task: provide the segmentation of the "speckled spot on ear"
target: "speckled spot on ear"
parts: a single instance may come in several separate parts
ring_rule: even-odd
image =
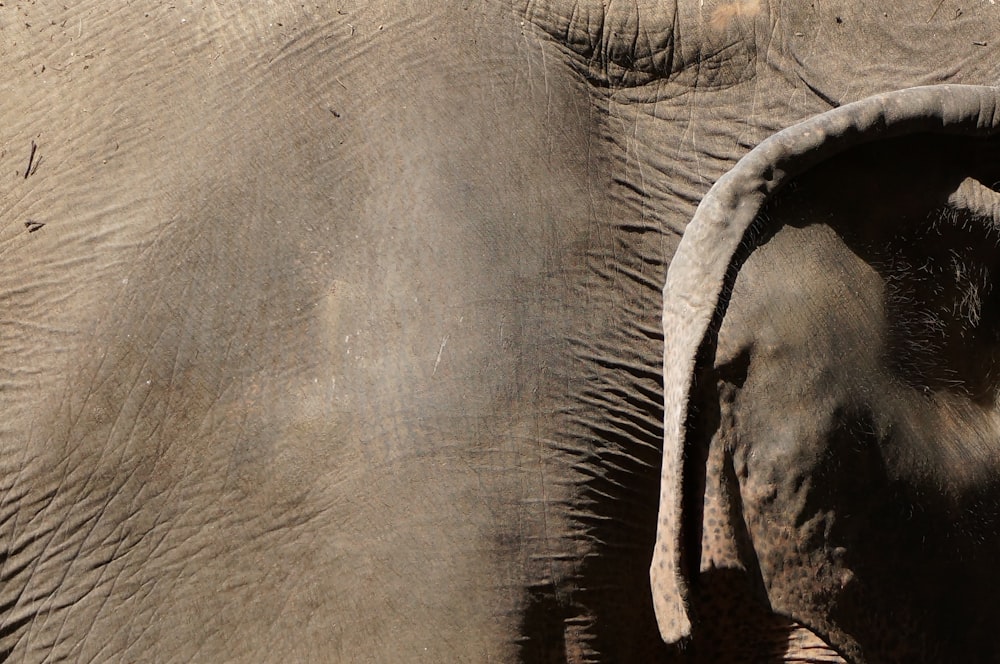
[[[739,503],[739,487],[731,466],[731,462],[727,457],[723,442],[732,428],[731,413],[726,412],[722,418],[720,428],[712,440],[707,461],[705,495],[702,519],[702,547],[700,571],[717,568],[743,569],[738,546],[736,529],[730,517],[734,510],[734,503]]]

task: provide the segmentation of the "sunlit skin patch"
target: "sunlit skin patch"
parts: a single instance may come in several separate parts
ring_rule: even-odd
[[[748,0],[744,2],[736,2],[723,5],[718,7],[713,10],[709,19],[709,25],[711,29],[717,32],[724,32],[736,21],[752,19],[760,13],[761,7],[759,0]]]

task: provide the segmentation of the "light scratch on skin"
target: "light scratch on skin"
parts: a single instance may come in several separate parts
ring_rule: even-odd
[[[447,335],[443,337],[436,359],[432,372],[432,376],[436,374],[436,371],[441,360],[444,348],[445,348],[448,339]]]

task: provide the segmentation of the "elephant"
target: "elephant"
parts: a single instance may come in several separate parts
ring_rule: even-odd
[[[996,374],[997,127],[1000,123],[1000,9],[991,1],[777,3],[764,0],[507,0],[231,3],[209,0],[53,3],[0,2],[0,158],[3,273],[0,382],[0,659],[5,661],[414,662],[846,662],[993,661],[998,520]]]

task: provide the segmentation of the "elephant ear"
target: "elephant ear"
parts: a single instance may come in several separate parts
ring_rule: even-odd
[[[756,250],[774,239],[778,226],[825,226],[829,236],[849,247],[847,254],[882,273],[874,308],[885,302],[889,280],[882,248],[908,236],[897,226],[866,227],[872,213],[913,225],[937,223],[927,215],[937,208],[954,210],[958,223],[1000,224],[1000,200],[987,176],[962,167],[962,154],[983,145],[980,161],[989,161],[1000,122],[1000,90],[991,87],[943,85],[914,88],[872,97],[830,111],[789,128],[764,141],[715,184],[699,206],[670,265],[664,290],[664,445],[656,545],[650,572],[655,609],[661,635],[668,644],[692,635],[691,600],[699,572],[704,568],[703,511],[709,450],[696,406],[702,387],[694,383],[732,352],[719,347],[720,330],[739,326],[726,320],[736,306],[734,292],[742,266],[749,264]],[[953,344],[952,352],[935,352],[894,367],[877,353],[872,363],[887,364],[888,384],[926,390],[944,389],[971,373],[951,365],[964,354]],[[764,318],[742,317],[742,348],[812,344],[814,340],[761,339],[779,327]],[[836,193],[823,202],[812,199],[818,176],[834,180]],[[917,285],[899,297],[932,300],[937,290]],[[767,299],[768,281],[760,279],[750,286],[756,299]],[[864,199],[879,210],[854,214],[853,202]],[[908,188],[897,185],[909,175],[884,172],[897,166],[917,179]],[[772,595],[767,599],[775,610],[791,614],[786,601]],[[938,325],[940,334],[962,334],[970,327]],[[778,255],[794,241],[772,245],[771,255]],[[760,570],[759,561],[749,561],[742,568]],[[907,339],[898,339],[884,348],[905,346]],[[874,378],[862,390],[879,391]],[[967,395],[979,388],[970,384],[962,388]],[[834,628],[820,624],[820,631],[829,635]],[[781,411],[780,399],[766,407]],[[837,297],[852,298],[849,287]],[[913,348],[926,341],[909,339]]]

